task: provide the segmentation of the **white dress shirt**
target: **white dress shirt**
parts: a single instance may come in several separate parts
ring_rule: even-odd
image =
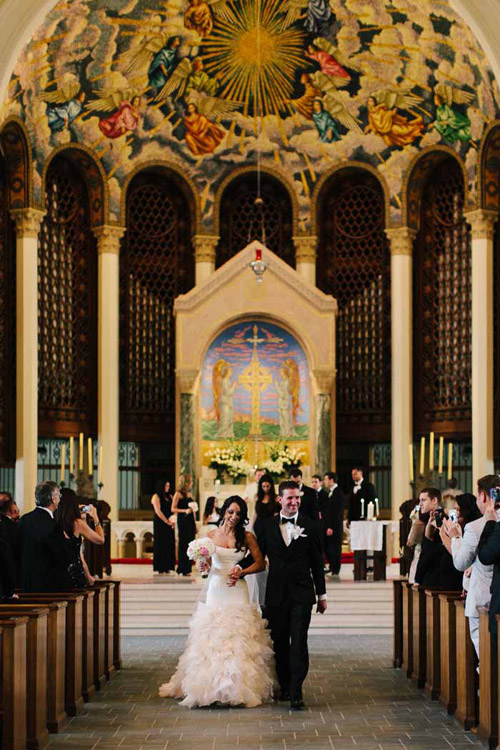
[[[355,482],[353,489],[353,493],[356,494],[361,488],[361,484],[362,486],[363,479],[359,480],[360,481]]]

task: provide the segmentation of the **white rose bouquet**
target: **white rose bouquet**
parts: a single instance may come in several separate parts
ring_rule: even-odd
[[[190,560],[194,560],[197,565],[197,569],[201,571],[201,565],[205,566],[216,550],[216,546],[210,538],[206,537],[205,538],[197,539],[189,543],[187,550],[187,555]],[[202,578],[206,578],[208,575],[207,571],[202,571]]]

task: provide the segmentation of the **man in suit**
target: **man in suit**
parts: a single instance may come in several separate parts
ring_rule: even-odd
[[[374,502],[376,495],[376,491],[373,484],[364,479],[363,470],[359,465],[352,469],[353,486],[350,497],[347,520],[349,526],[352,521],[359,521],[362,517],[366,518],[367,510],[367,506],[370,501]],[[363,505],[361,500],[364,500]]]
[[[485,525],[480,540],[478,550],[478,557],[480,562],[486,566],[493,566],[493,576],[491,586],[491,599],[489,609],[489,629],[492,637],[491,642],[492,646],[496,654],[497,642],[497,635],[498,629],[497,624],[496,615],[500,613],[500,525],[498,522],[498,513],[500,502],[495,498],[489,497],[486,503],[486,508],[484,513]],[[492,489],[498,486],[499,485],[492,485]]]
[[[342,492],[337,482],[337,475],[333,472],[327,472],[324,476],[324,484],[325,488],[321,510],[324,549],[330,568],[330,574],[333,576],[339,576],[341,567],[341,552],[343,531],[344,497]]]
[[[46,592],[62,590],[69,588],[69,582],[67,576],[68,567],[71,561],[69,546],[61,530],[54,519],[54,512],[59,504],[60,496],[59,486],[54,482],[46,480],[38,484],[35,491],[35,498],[36,508],[21,518],[19,529],[19,542],[21,566],[21,590],[27,592]]]
[[[315,490],[303,484],[302,477],[303,477],[301,469],[295,467],[290,470],[289,475],[290,480],[297,483],[302,494],[301,499],[301,514],[308,516],[311,520],[318,521],[320,520],[320,514],[318,501]]]
[[[280,514],[264,521],[259,529],[258,540],[262,552],[269,560],[269,570],[265,598],[266,614],[270,625],[275,654],[277,674],[281,689],[281,700],[289,700],[292,710],[302,710],[305,706],[302,694],[302,685],[307,675],[309,663],[307,638],[313,605],[317,602],[317,611],[323,613],[327,610],[326,593],[319,525],[300,512],[302,498],[298,484],[292,481],[280,482],[278,500],[281,506]],[[233,578],[243,577],[252,558],[248,557],[231,574]]]
[[[12,581],[12,591],[10,595],[13,593],[13,588],[17,587],[19,583],[19,510],[10,492],[2,491],[0,494],[0,518],[1,544],[4,548],[3,559],[3,564],[6,565],[9,571],[9,577]]]
[[[489,607],[491,596],[491,588],[493,576],[493,565],[484,565],[478,557],[478,549],[481,536],[488,519],[485,515],[490,497],[490,490],[495,487],[500,487],[500,475],[487,475],[477,481],[477,506],[482,515],[479,519],[468,523],[463,532],[461,526],[446,519],[442,523],[446,533],[451,539],[451,544],[453,563],[457,570],[464,572],[472,566],[470,577],[464,580],[464,587],[467,591],[465,607],[465,614],[469,619],[469,632],[479,659],[479,607]]]

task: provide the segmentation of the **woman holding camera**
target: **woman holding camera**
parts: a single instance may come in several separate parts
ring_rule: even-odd
[[[70,547],[71,562],[67,570],[68,588],[83,588],[94,583],[95,579],[90,573],[83,554],[82,538],[99,545],[104,544],[104,533],[95,506],[91,504],[80,507],[81,503],[75,492],[69,488],[62,488],[60,495],[60,502],[53,516],[64,533]],[[86,523],[86,515],[93,519],[95,531]]]

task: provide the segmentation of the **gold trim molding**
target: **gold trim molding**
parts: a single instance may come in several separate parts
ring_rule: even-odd
[[[296,262],[316,263],[318,238],[314,235],[301,235],[299,236],[294,236],[293,240],[296,252],[295,254]]]
[[[193,241],[195,252],[195,262],[206,262],[215,263],[216,249],[220,238],[216,235],[204,235],[198,234],[193,236]]]

